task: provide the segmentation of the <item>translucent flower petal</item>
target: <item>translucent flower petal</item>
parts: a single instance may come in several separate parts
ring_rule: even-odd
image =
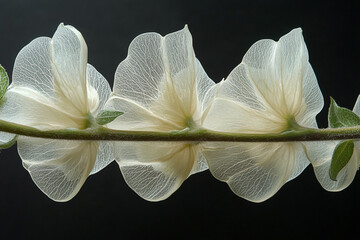
[[[169,34],[164,37],[156,33],[147,33],[140,35],[133,40],[129,47],[128,56],[124,61],[120,63],[115,74],[114,95],[132,100],[142,106],[147,107],[162,99],[166,99],[170,101],[169,105],[182,103],[177,107],[188,113],[192,112],[197,105],[193,106],[198,97],[201,106],[208,89],[215,84],[206,74],[198,61],[195,57],[192,46],[192,38],[187,26],[183,30]]]
[[[360,116],[360,95],[359,95],[353,109],[353,112],[359,116]]]
[[[111,88],[108,82],[92,65],[88,64],[87,65],[87,78],[86,76],[87,82],[87,100],[90,112],[95,116],[103,108],[111,93]]]
[[[21,50],[16,59],[14,68],[13,81],[5,96],[5,101],[0,105],[1,119],[41,129],[65,129],[72,128],[83,129],[88,126],[88,113],[94,117],[102,108],[111,93],[111,89],[105,78],[92,66],[87,63],[87,46],[80,32],[71,26],[60,24],[52,39],[48,38],[37,38]],[[25,137],[20,137],[18,144],[19,152],[25,168],[29,171],[32,177],[41,190],[51,198],[57,201],[66,201],[72,198],[77,193],[89,174],[94,174],[109,164],[113,159],[113,144],[109,142],[66,141],[41,139]]]
[[[323,99],[313,71],[308,61],[308,54],[300,29],[295,29],[281,38],[278,42],[271,40],[261,40],[252,45],[244,57],[242,63],[235,68],[216,91],[216,96],[204,120],[203,127],[213,130],[228,132],[255,134],[280,133],[289,129],[289,120],[294,118],[298,124],[308,127],[317,127],[315,116],[323,108]],[[263,201],[272,196],[283,184],[299,175],[309,163],[306,157],[303,144],[299,143],[254,143],[248,144],[241,143],[237,144],[219,144],[211,154],[204,153],[209,165],[210,171],[219,179],[227,182],[236,194],[252,201]],[[205,148],[212,145],[204,144]]]
[[[56,105],[47,97],[39,92],[28,87],[22,87],[13,87],[8,90],[5,95],[6,99],[0,107],[1,117],[4,120],[16,123],[43,129],[52,129],[75,128],[82,128],[85,123],[85,118],[80,116],[78,117],[68,114],[61,109]]]
[[[31,88],[51,99],[53,99],[54,95],[54,81],[51,68],[50,49],[50,43],[51,39],[47,37],[41,37],[33,40],[20,51],[17,56],[15,62],[13,71],[12,82],[9,88],[18,86]]]
[[[85,114],[90,110],[87,103],[86,73],[87,61],[87,46],[80,32],[79,32],[73,27],[60,24],[51,41],[51,46],[50,53],[52,73],[54,78],[54,92],[55,90],[57,104],[67,108],[68,112],[72,106],[71,112],[78,115]]]
[[[91,174],[96,174],[108,165],[114,160],[114,156],[113,152],[114,150],[114,146],[113,142],[106,141],[104,142],[97,142],[98,145],[97,154],[96,160],[94,165],[90,173]]]
[[[18,141],[18,150],[23,162],[24,167],[28,170],[32,178],[39,188],[50,198],[56,201],[68,201],[76,195],[85,181],[93,167],[96,160],[98,145],[96,142],[55,140],[42,139],[19,136]]]
[[[9,142],[13,141],[16,136],[16,135],[10,133],[4,132],[0,132],[0,148],[1,150],[1,146],[7,145]]]
[[[108,127],[115,129],[128,130],[157,131],[164,131],[181,130],[187,128],[189,121],[200,127],[202,114],[208,107],[212,97],[215,84],[206,74],[200,63],[195,57],[192,46],[192,37],[186,26],[183,30],[169,34],[164,37],[156,33],[146,33],[135,38],[130,45],[127,58],[119,65],[115,74],[114,94],[105,105],[105,109],[110,109],[125,112],[122,116],[109,123]],[[198,151],[198,146],[185,143],[126,143],[116,142],[115,147],[115,157],[129,186],[141,196],[149,201],[157,201],[165,199],[173,193],[190,174],[206,169],[207,165],[202,156]]]
[[[113,96],[107,101],[105,109],[124,112],[124,114],[120,117],[111,122],[107,125],[109,128],[125,130],[151,131],[168,131],[176,129],[181,129],[184,127],[179,124],[171,122],[165,118],[157,116],[153,113],[135,102],[131,100],[119,97]]]
[[[145,199],[151,201],[157,201],[164,200],[177,190],[185,179],[192,173],[204,170],[204,161],[198,161],[198,146],[184,143],[155,142],[115,142],[115,155],[120,167],[125,180],[130,187],[140,196]]]
[[[208,161],[210,172],[218,179],[227,182],[234,193],[241,197],[254,202],[262,202],[274,195],[291,177],[295,169],[295,163],[298,159],[307,158],[303,151],[298,151],[302,148],[299,144],[289,143],[284,144],[274,143],[208,143],[203,150],[203,154]]]

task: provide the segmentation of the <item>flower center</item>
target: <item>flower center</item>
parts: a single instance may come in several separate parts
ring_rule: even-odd
[[[198,127],[198,126],[191,116],[190,117],[186,117],[185,120],[185,124],[184,122],[185,128],[189,128],[191,130],[197,129]]]

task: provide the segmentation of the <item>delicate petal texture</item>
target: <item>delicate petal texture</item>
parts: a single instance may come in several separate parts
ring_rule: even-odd
[[[360,95],[359,95],[353,109],[353,112],[359,116],[360,116]]]
[[[298,124],[308,127],[317,127],[315,116],[323,108],[323,98],[316,80],[315,75],[308,61],[308,54],[300,29],[295,29],[281,38],[278,42],[271,40],[260,40],[253,45],[244,56],[242,63],[235,68],[216,91],[214,101],[204,120],[203,127],[213,130],[228,132],[256,134],[280,133],[289,129],[289,120],[294,119]],[[223,143],[215,145],[204,144],[204,154],[208,162],[210,170],[216,178],[227,182],[236,194],[249,200],[257,202],[265,200],[275,194],[283,184],[299,175],[309,163],[304,152],[304,146],[300,143],[244,143],[228,144]]]
[[[87,57],[87,47],[85,42],[80,33],[72,27],[66,27],[62,24],[60,24],[51,41],[51,48],[50,52],[52,73],[54,77],[54,89],[59,106],[67,106],[67,111],[71,110],[72,114],[82,115],[87,114],[90,109],[88,108],[87,103],[86,75]]]
[[[108,141],[104,142],[98,142],[97,153],[96,160],[94,165],[90,173],[90,174],[94,174],[100,171],[108,165],[114,160],[114,153],[113,155],[114,148],[114,144],[111,142]]]
[[[43,129],[61,129],[69,127],[74,128],[82,128],[85,124],[85,117],[76,117],[63,111],[63,109],[58,107],[51,99],[30,88],[18,86],[20,87],[10,87],[6,94],[6,100],[1,107],[2,117],[4,120]]]
[[[88,64],[87,65],[87,92],[89,111],[95,116],[103,108],[111,93],[111,88],[108,82],[92,65]]]
[[[103,76],[92,66],[87,63],[87,46],[80,32],[71,26],[60,24],[52,39],[43,37],[36,39],[22,49],[16,58],[12,82],[5,96],[5,101],[0,105],[1,119],[41,129],[61,129],[72,128],[83,129],[89,126],[88,115],[95,117],[111,94],[110,86]],[[23,161],[23,165],[30,173],[34,181],[43,192],[55,201],[66,201],[75,196],[88,176],[99,171],[106,166],[113,160],[112,143],[108,142],[69,141],[57,140],[48,140],[25,137],[19,137],[18,142],[19,153]]]
[[[201,126],[202,115],[212,101],[211,97],[214,91],[210,91],[216,84],[207,76],[200,63],[195,57],[192,46],[192,37],[186,26],[183,30],[167,35],[163,37],[156,33],[147,33],[136,37],[130,45],[128,56],[118,67],[115,75],[114,94],[106,104],[105,109],[114,110],[124,112],[122,116],[109,123],[108,127],[115,129],[153,131],[170,131]],[[175,191],[190,174],[207,169],[207,165],[196,144],[184,143],[165,143],[115,142],[115,157],[128,184],[137,194],[150,201],[157,201],[165,199]]]
[[[352,182],[358,170],[360,163],[360,141],[354,141],[354,151],[352,156],[348,163],[339,173],[337,177],[336,181],[331,180],[330,177],[329,172],[332,160],[332,156],[336,146],[341,142],[339,141],[332,141],[330,142],[320,142],[315,145],[307,146],[309,157],[312,163],[314,170],[316,176],[318,180],[322,187],[328,191],[340,191],[348,187]],[[360,95],[359,95],[352,111],[360,117]]]
[[[1,146],[6,144],[12,141],[15,137],[15,135],[10,133],[4,132],[0,132],[0,148],[1,150]]]
[[[165,199],[170,196],[173,192],[177,190],[185,179],[192,173],[204,170],[204,167],[198,164],[204,164],[204,160],[195,164],[193,163],[198,157],[198,146],[194,145],[163,142],[155,144],[151,142],[118,142],[115,146],[115,156],[120,159],[119,164],[123,175],[127,183],[134,191],[145,199],[151,201],[156,201]]]
[[[88,142],[82,141],[77,142],[71,141],[53,140],[22,137],[18,137],[18,150],[23,162],[24,166],[29,172],[34,181],[41,190],[50,198],[57,201],[67,201],[74,197],[80,189],[93,167],[97,156],[97,142]]]
[[[50,43],[51,39],[47,37],[40,37],[33,40],[20,51],[17,56],[15,62],[14,66],[12,79],[12,83],[9,87],[18,87],[16,86],[28,87],[36,90],[43,95],[49,98],[53,99],[54,95],[54,81],[51,68],[51,60],[49,52],[50,50]]]
[[[296,170],[296,162],[300,159],[306,159],[306,156],[298,144],[288,143],[284,144],[280,143],[209,143],[203,150],[206,159],[212,159],[208,162],[211,173],[219,180],[227,182],[232,190],[239,196],[254,202],[261,202],[269,198],[277,192],[283,184],[285,184]]]

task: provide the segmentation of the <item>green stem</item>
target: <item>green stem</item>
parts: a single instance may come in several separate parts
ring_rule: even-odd
[[[204,129],[199,129],[184,131],[157,132],[147,131],[132,131],[114,130],[99,126],[95,128],[90,128],[82,130],[74,129],[52,130],[42,130],[22,125],[0,120],[0,131],[21,135],[33,137],[55,139],[84,140],[100,140],[123,141],[189,141],[202,142],[206,141],[227,142],[277,142],[308,141],[344,140],[347,139],[360,139],[360,126],[344,128],[329,129],[323,129],[301,128],[281,133],[267,134],[251,134],[233,133],[217,132]]]

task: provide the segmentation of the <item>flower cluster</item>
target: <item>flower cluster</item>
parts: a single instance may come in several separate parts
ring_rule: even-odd
[[[87,46],[80,32],[73,27],[60,24],[52,38],[42,37],[35,39],[21,50],[16,59],[11,83],[0,103],[0,119],[42,130],[84,129],[100,127],[96,119],[103,110],[124,113],[103,126],[109,129],[129,131],[176,132],[194,132],[202,129],[215,132],[254,134],[278,134],[305,128],[317,128],[316,116],[322,109],[324,102],[313,70],[309,62],[307,49],[300,29],[294,29],[276,42],[272,40],[260,40],[250,47],[242,61],[229,75],[226,79],[216,84],[209,78],[194,53],[191,35],[187,27],[164,37],[156,33],[146,33],[138,36],[131,42],[127,57],[116,69],[113,91],[105,79],[94,67],[87,63]],[[150,201],[164,200],[174,193],[191,174],[209,169],[215,178],[227,182],[234,193],[253,202],[261,202],[271,197],[288,181],[298,176],[312,162],[319,182],[328,190],[339,190],[349,186],[360,163],[359,143],[355,142],[356,148],[350,161],[338,176],[338,181],[330,180],[329,173],[332,153],[337,143],[268,142],[263,143],[207,142],[169,142],[49,140],[18,135],[16,139],[19,153],[25,167],[38,187],[54,201],[66,201],[75,196],[89,175],[98,172],[115,159],[127,184],[141,197]],[[13,140],[16,135],[0,132],[0,145]],[[360,97],[354,109],[355,114],[360,115]]]

